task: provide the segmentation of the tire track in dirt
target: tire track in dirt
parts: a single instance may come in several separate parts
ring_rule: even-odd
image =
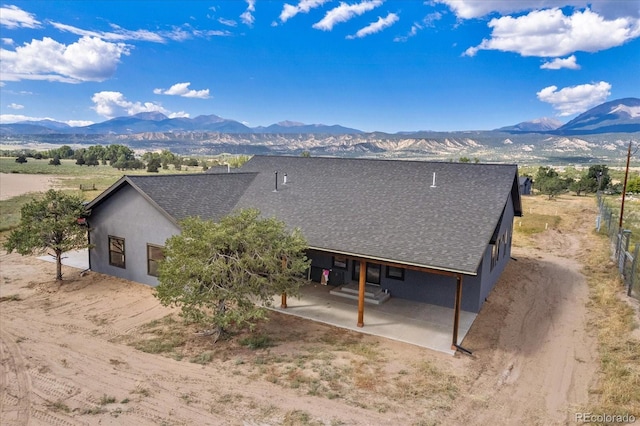
[[[16,414],[15,424],[20,425],[25,425],[29,423],[30,415],[30,401],[32,388],[30,379],[24,359],[17,344],[15,342],[15,338],[3,330],[0,330],[0,357],[2,361],[0,376],[0,391],[2,394],[0,412],[3,415],[8,414],[14,410]],[[10,394],[9,390],[12,380],[10,380],[15,374],[15,395]],[[8,409],[5,405],[5,402],[15,402],[15,410]],[[11,418],[2,419],[2,424],[7,425],[13,423]]]
[[[468,393],[449,419],[459,424],[475,425],[496,424],[566,424],[571,422],[573,410],[587,402],[589,385],[597,370],[597,355],[595,351],[595,338],[587,329],[589,288],[582,272],[581,255],[589,250],[587,235],[590,229],[582,224],[572,224],[571,231],[550,230],[534,237],[536,249],[514,249],[513,254],[518,260],[510,263],[476,322],[480,332],[472,330],[468,336],[470,348],[476,345],[476,341],[483,343],[474,354],[476,358],[472,367],[477,372],[467,385]]]

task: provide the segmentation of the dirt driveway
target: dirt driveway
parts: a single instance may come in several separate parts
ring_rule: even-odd
[[[374,425],[419,424],[511,425],[516,424],[572,424],[576,410],[588,403],[588,389],[597,369],[596,343],[587,326],[588,287],[581,272],[580,259],[590,247],[590,231],[595,215],[594,200],[574,197],[562,201],[563,230],[550,229],[530,239],[519,240],[511,262],[462,344],[474,352],[473,357],[459,355],[452,357],[405,344],[349,332],[274,313],[267,329],[276,337],[276,347],[258,351],[213,352],[208,364],[143,352],[125,343],[150,331],[144,324],[161,321],[174,311],[160,306],[149,287],[93,273],[80,277],[75,269],[65,268],[67,281],[61,287],[51,280],[54,265],[30,257],[1,253],[0,266],[0,425],[168,424],[172,425],[203,424],[223,425],[332,424]],[[318,342],[335,342],[332,352],[313,351]],[[438,388],[420,387],[416,384],[439,379]],[[312,382],[329,383],[327,393],[313,388]]]

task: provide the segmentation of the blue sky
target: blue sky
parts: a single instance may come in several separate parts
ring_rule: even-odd
[[[194,1],[0,1],[0,122],[47,118],[79,126],[146,111],[159,111],[172,117],[216,114],[254,127],[288,120],[305,123],[339,124],[366,131],[465,130],[487,130],[543,117],[553,117],[564,122],[600,103],[624,97],[640,97],[640,0],[518,0],[443,0],[421,1],[345,0],[291,0],[287,2],[260,0]]]

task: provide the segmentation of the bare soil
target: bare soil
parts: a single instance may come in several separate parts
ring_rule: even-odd
[[[186,424],[255,425],[298,424],[348,424],[352,425],[397,424],[455,424],[476,425],[499,424],[573,424],[576,412],[589,403],[589,390],[597,376],[598,362],[595,337],[588,325],[588,289],[581,262],[591,249],[589,237],[596,213],[593,199],[568,197],[554,203],[538,198],[528,199],[527,209],[558,210],[563,226],[516,239],[511,261],[462,344],[474,354],[450,356],[405,344],[273,313],[259,331],[272,339],[274,347],[252,350],[238,344],[239,336],[214,345],[190,333],[177,352],[154,354],[136,349],[135,344],[154,335],[149,323],[169,322],[176,310],[159,306],[150,287],[94,273],[80,277],[78,270],[65,267],[65,280],[62,285],[53,281],[54,265],[34,258],[0,253],[0,425]]]
[[[43,192],[53,187],[55,180],[60,177],[49,175],[0,173],[0,200],[4,200],[27,193],[38,192]]]

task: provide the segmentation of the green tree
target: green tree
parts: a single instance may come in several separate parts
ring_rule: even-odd
[[[640,176],[634,176],[629,178],[627,185],[627,192],[636,193],[640,193]]]
[[[165,250],[165,258],[159,265],[159,283],[155,294],[163,305],[175,305],[181,307],[181,315],[188,321],[211,327],[215,342],[223,331],[232,324],[238,327],[253,327],[256,321],[265,317],[265,309],[255,303],[271,306],[273,296],[286,292],[295,296],[304,280],[303,273],[310,266],[305,254],[308,244],[298,229],[288,233],[283,223],[273,218],[261,219],[257,210],[249,209],[226,217],[217,222],[191,218],[181,222],[182,233],[167,239]]]
[[[52,165],[57,166],[61,165],[60,157],[57,155],[56,155],[51,159],[49,161],[49,165]]]
[[[69,251],[88,247],[87,230],[86,226],[80,224],[78,219],[87,216],[83,201],[80,197],[66,194],[61,191],[49,190],[42,199],[29,202],[22,207],[20,223],[16,229],[12,231],[3,246],[10,254],[13,250],[23,255],[47,252],[51,250],[56,260],[56,280],[62,280],[61,262],[63,253]]]
[[[175,164],[177,160],[177,157],[170,151],[165,149],[161,151],[160,156],[163,170],[167,170],[169,168],[169,164]]]
[[[28,160],[27,159],[25,155],[19,155],[15,160],[15,162],[20,164],[27,163]]]
[[[567,182],[562,179],[558,176],[554,176],[550,177],[544,178],[540,184],[540,192],[547,195],[551,199],[557,195],[563,192],[567,189]]]
[[[592,185],[591,181],[585,173],[577,179],[571,179],[569,186],[569,190],[576,192],[576,195],[580,197],[581,193],[589,191]]]
[[[147,172],[158,173],[161,166],[161,161],[159,157],[158,155],[158,157],[154,157],[150,159],[147,165]]]
[[[566,180],[561,178],[556,170],[550,167],[539,167],[538,171],[535,178],[534,183],[538,190],[543,194],[548,195],[550,199],[567,190],[570,184],[574,180]]]
[[[589,167],[587,174],[587,178],[589,181],[589,192],[595,192],[606,189],[611,183],[611,178],[609,174],[609,168],[605,165],[594,165]]]
[[[64,159],[68,159],[72,158],[74,154],[74,150],[70,147],[66,145],[64,145],[60,147],[49,151],[49,156],[51,157],[55,157],[56,155],[60,158]]]
[[[88,152],[86,156],[86,165],[89,166],[98,166],[99,164],[98,158],[95,153]]]

